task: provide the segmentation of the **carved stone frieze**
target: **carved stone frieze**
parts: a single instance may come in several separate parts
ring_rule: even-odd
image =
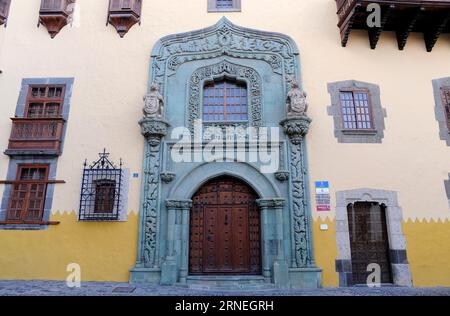
[[[277,33],[263,32],[240,27],[235,25],[225,18],[222,18],[216,25],[202,30],[162,38],[155,48],[152,55],[153,59],[152,76],[153,80],[161,85],[162,92],[164,90],[165,78],[176,71],[178,67],[184,63],[196,60],[210,59],[222,56],[228,56],[245,59],[262,60],[268,63],[276,73],[286,75],[297,75],[296,60],[298,53],[297,49],[289,37]]]

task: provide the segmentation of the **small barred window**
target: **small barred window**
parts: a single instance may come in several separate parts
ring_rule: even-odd
[[[341,91],[340,96],[341,109],[342,119],[342,125],[344,129],[357,130],[370,130],[374,129],[373,122],[372,113],[370,105],[369,96],[367,91]]]
[[[208,11],[211,12],[218,12],[229,11],[227,12],[240,11],[241,9],[241,0],[208,0]]]
[[[82,183],[80,202],[79,221],[115,221],[119,219],[121,204],[121,191],[123,175],[122,172],[122,160],[118,168],[108,159],[109,154],[104,149],[103,153],[99,153],[100,159],[95,162],[91,165],[87,167],[87,161],[85,162]]]
[[[442,93],[442,100],[444,108],[445,116],[446,121],[448,130],[450,133],[450,87],[446,87],[441,89]]]

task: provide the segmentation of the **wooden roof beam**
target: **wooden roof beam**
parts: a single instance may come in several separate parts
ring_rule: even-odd
[[[424,32],[424,38],[427,51],[427,52],[431,52],[440,35],[443,31],[448,23],[450,19],[450,11],[447,11],[441,18],[437,19],[436,20],[436,24],[432,25],[428,30]]]
[[[386,10],[381,20],[380,27],[376,27],[370,28],[368,30],[369,40],[371,49],[375,49],[376,47],[382,32],[390,16],[392,11],[395,7],[395,5],[391,4],[386,8]]]
[[[421,7],[413,11],[413,12],[409,18],[407,23],[402,30],[398,30],[396,33],[398,45],[399,50],[403,50],[406,44],[407,40],[417,21],[420,16],[425,9],[422,5]]]
[[[341,31],[341,45],[342,47],[346,47],[350,33],[353,27],[353,23],[356,16],[356,15],[361,7],[361,3],[356,3],[355,7],[352,10],[347,16],[346,20],[344,21],[340,27]]]

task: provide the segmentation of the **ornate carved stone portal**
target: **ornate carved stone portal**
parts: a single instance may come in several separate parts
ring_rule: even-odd
[[[321,287],[321,270],[316,267],[313,254],[308,183],[308,171],[305,140],[311,121],[306,115],[307,106],[306,97],[301,85],[298,52],[295,43],[285,35],[242,28],[223,18],[214,26],[201,30],[164,37],[155,46],[152,57],[150,90],[158,84],[160,92],[153,90],[146,99],[145,117],[140,121],[141,131],[146,140],[144,155],[138,253],[136,266],[131,270],[131,281],[167,284],[198,282],[198,276],[189,274],[189,251],[190,221],[195,195],[204,184],[222,177],[236,178],[255,191],[260,224],[261,255],[260,266],[252,270],[262,274],[251,276],[280,288]],[[204,87],[212,81],[224,79],[245,82],[247,90],[248,120],[239,122],[225,121],[203,123],[228,127],[237,125],[259,127],[273,127],[281,125],[286,136],[272,144],[281,149],[278,160],[282,162],[275,173],[265,174],[261,172],[262,162],[173,162],[169,151],[177,141],[169,138],[171,124],[174,128],[183,125],[192,132],[195,120],[202,118]],[[194,150],[202,149],[207,143],[203,140]],[[247,139],[243,150],[249,151],[250,143]],[[239,282],[239,276],[232,276],[233,282]]]

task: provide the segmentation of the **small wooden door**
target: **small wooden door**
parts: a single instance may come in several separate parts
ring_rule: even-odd
[[[392,279],[389,255],[389,246],[386,222],[385,206],[376,203],[366,202],[357,202],[348,206],[348,217],[350,237],[352,266],[353,280],[353,284],[367,284],[367,278],[372,271],[367,272],[368,264],[375,263],[380,264],[381,270],[381,283],[392,283]]]
[[[190,274],[261,274],[260,233],[260,216],[255,204],[257,196],[252,189],[238,180],[226,177],[213,180],[204,185],[193,197],[193,206],[190,218]]]

